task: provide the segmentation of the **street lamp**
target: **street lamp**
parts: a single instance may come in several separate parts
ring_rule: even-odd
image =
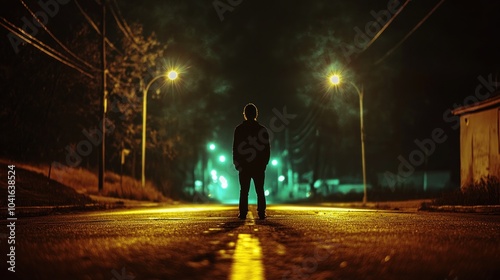
[[[173,81],[173,80],[177,79],[178,75],[177,71],[173,70],[172,69],[169,73],[168,71],[167,77],[171,80]]]
[[[145,188],[145,169],[146,149],[146,129],[147,107],[147,94],[150,88],[153,83],[161,78],[168,78],[171,82],[178,78],[178,74],[175,70],[171,70],[171,71],[165,74],[157,76],[151,80],[143,90],[143,115],[142,120],[143,118],[142,131],[142,159],[141,182],[141,186]]]
[[[361,142],[362,162],[363,184],[364,189],[363,204],[366,204],[367,200],[367,194],[366,171],[365,154],[364,133],[363,110],[363,87],[361,87],[361,91],[352,81],[348,82],[354,87],[357,92],[359,96],[360,112],[360,122]],[[334,74],[329,77],[329,83],[336,86],[336,85],[340,84],[341,80],[341,78],[338,74]]]

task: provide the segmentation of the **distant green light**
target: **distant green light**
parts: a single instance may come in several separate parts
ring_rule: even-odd
[[[222,156],[219,156],[219,161],[221,162],[225,162],[226,161],[226,157],[224,155],[220,155]]]
[[[211,171],[212,181],[216,182],[218,178],[217,175],[217,171],[215,170],[213,170]]]
[[[225,189],[228,187],[228,183],[226,178],[224,176],[220,176],[219,179],[222,188]]]
[[[281,182],[283,182],[285,180],[285,176],[281,175],[278,177],[278,181]]]
[[[278,162],[276,159],[273,159],[271,162],[272,165],[275,166],[279,163]]]
[[[270,192],[269,190],[265,190],[265,196],[269,196]]]
[[[208,147],[210,148],[208,149],[212,151],[215,150],[216,146],[214,145],[216,144],[210,143]]]

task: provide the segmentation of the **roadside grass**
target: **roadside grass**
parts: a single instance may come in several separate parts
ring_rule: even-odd
[[[103,196],[135,200],[157,202],[169,202],[170,200],[164,196],[161,192],[157,190],[151,182],[146,182],[144,189],[141,185],[141,182],[129,176],[124,175],[120,182],[120,175],[109,171],[105,173],[103,190],[99,193],[98,186],[98,175],[88,170],[80,167],[74,168],[65,166],[61,167],[52,167],[50,171],[50,182],[49,179],[49,165],[37,164],[15,163],[10,161],[0,160],[5,164],[14,164],[18,167],[43,175],[49,184],[54,181],[72,188],[77,192],[82,194],[89,195]]]
[[[466,206],[479,205],[500,205],[500,180],[494,176],[486,176],[475,182],[460,189],[444,193],[439,197],[432,201],[432,205],[440,206],[445,205],[462,205]]]
[[[36,206],[39,207],[47,206],[52,207],[63,207],[71,205],[73,207],[80,207],[95,206],[96,202],[87,195],[80,193],[73,189],[58,182],[53,181],[48,185],[45,175],[30,171],[16,165],[15,168],[10,168],[5,164],[0,164],[0,174],[6,174],[10,171],[11,180],[9,186],[15,186],[9,189],[9,194],[12,195],[12,200],[0,200],[0,207],[7,207],[7,203],[14,203],[14,208],[19,206],[26,207]],[[8,180],[0,180],[0,189],[1,193],[5,193],[7,198],[8,190]],[[6,215],[7,211],[1,213]],[[13,174],[15,177],[11,178]]]

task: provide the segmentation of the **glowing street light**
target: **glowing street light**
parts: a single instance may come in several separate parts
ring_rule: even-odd
[[[143,120],[142,127],[142,155],[141,186],[145,188],[145,170],[146,148],[146,130],[147,108],[147,94],[152,84],[158,80],[162,78],[167,78],[172,82],[178,78],[178,71],[172,70],[167,73],[162,75],[157,76],[151,80],[143,90],[143,111],[142,122]]]
[[[210,143],[208,146],[209,150],[213,151],[213,149],[214,151],[216,147],[214,143]]]
[[[276,159],[273,159],[271,162],[272,165],[275,166],[279,163],[278,162]]]
[[[334,74],[330,76],[329,79],[330,83],[333,85],[338,85],[340,82],[340,76],[338,74]]]
[[[171,80],[173,81],[174,80],[178,78],[178,72],[174,70],[170,70],[172,71],[168,72],[167,77]]]
[[[348,82],[354,87],[357,92],[359,96],[360,112],[360,122],[361,142],[362,162],[363,184],[364,189],[363,204],[366,204],[367,200],[367,192],[366,173],[365,152],[364,133],[363,110],[363,87],[361,87],[361,91],[352,81]],[[341,81],[341,77],[337,74],[332,74],[328,79],[330,83],[331,84],[335,86],[339,85]]]

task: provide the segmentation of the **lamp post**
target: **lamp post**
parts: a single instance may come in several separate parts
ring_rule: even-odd
[[[360,122],[361,142],[362,164],[363,183],[364,191],[363,201],[363,205],[365,205],[367,201],[367,193],[366,172],[365,153],[364,132],[363,109],[363,87],[361,87],[361,91],[352,81],[348,82],[354,87],[357,92],[359,96],[360,112]],[[329,76],[329,81],[332,85],[336,85],[340,84],[340,76],[336,74]]]
[[[142,159],[141,182],[141,186],[145,188],[145,169],[146,149],[146,129],[147,107],[147,94],[150,88],[153,83],[161,78],[167,78],[172,81],[178,78],[178,73],[174,70],[173,70],[163,75],[160,75],[152,79],[143,90],[143,114],[142,121],[143,119],[142,128]]]

